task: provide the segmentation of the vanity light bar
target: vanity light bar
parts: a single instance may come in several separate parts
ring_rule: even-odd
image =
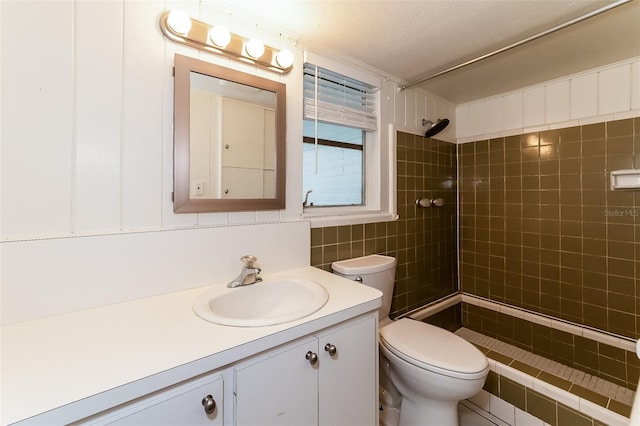
[[[169,39],[175,42],[251,64],[257,65],[270,70],[284,74],[291,70],[293,62],[293,54],[287,50],[279,50],[264,44],[256,38],[248,39],[232,33],[226,32],[223,27],[213,26],[190,17],[182,11],[174,10],[164,12],[160,18],[160,28],[164,35]],[[227,40],[226,46],[221,46],[216,43],[224,44]]]

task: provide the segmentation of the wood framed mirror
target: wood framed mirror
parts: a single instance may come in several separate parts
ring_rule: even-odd
[[[285,208],[286,86],[282,83],[213,64],[194,58],[176,54],[174,77],[174,184],[173,201],[175,213],[221,212],[226,211],[276,210]]]

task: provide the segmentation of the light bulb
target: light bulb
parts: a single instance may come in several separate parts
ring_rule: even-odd
[[[251,38],[247,43],[245,47],[246,53],[252,58],[256,59],[260,58],[263,54],[265,50],[264,45],[262,41],[256,38]]]
[[[170,28],[175,32],[179,34],[186,34],[190,31],[191,27],[191,18],[184,12],[180,10],[172,10],[169,14],[167,21]]]
[[[293,55],[291,51],[284,49],[286,50],[281,50],[276,56],[276,61],[279,66],[286,69],[290,67],[293,63],[294,59]]]
[[[231,39],[231,35],[229,31],[226,27],[222,26],[214,26],[209,32],[209,38],[214,45],[220,48],[225,48],[229,43]]]

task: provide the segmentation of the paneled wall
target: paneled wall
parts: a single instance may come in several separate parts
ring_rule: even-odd
[[[640,116],[640,58],[636,57],[628,60],[517,90],[459,105],[456,109],[457,125],[456,129],[458,142],[468,142],[491,138],[509,136],[538,131],[550,130]]]
[[[299,72],[283,76],[175,44],[164,39],[157,24],[164,9],[176,6],[205,21],[215,20],[221,13],[235,31],[256,31],[256,26],[196,1],[110,1],[106,2],[57,1],[53,2],[2,2],[3,107],[2,114],[2,239],[6,240],[177,228],[191,226],[280,221],[296,213],[287,211],[174,215],[172,211],[171,195],[173,183],[173,58],[175,53],[199,57],[204,60],[286,83],[288,88],[289,138],[295,138],[300,89]],[[269,44],[286,45],[288,38],[264,29],[260,34]],[[302,54],[296,51],[298,69]],[[292,146],[290,152],[295,157],[299,151]]]
[[[38,2],[2,2],[2,159],[2,198],[1,239],[6,240],[197,226],[271,222],[301,217],[301,197],[301,149],[302,67],[303,48],[292,37],[266,26],[257,26],[265,43],[289,48],[295,52],[296,62],[292,71],[284,76],[172,43],[164,39],[158,27],[159,16],[166,9],[177,7],[204,21],[219,21],[221,15],[233,32],[255,34],[257,25],[218,5],[186,0],[182,1]],[[279,81],[287,84],[287,113],[288,197],[287,209],[282,211],[174,215],[171,202],[173,167],[172,151],[173,93],[172,65],[174,53],[199,57],[204,60]],[[417,121],[446,112],[453,115],[454,105],[421,95],[414,90],[397,92],[397,83],[388,80],[382,89],[381,144],[388,145],[388,123],[398,123],[420,134]],[[448,131],[451,139],[455,136],[453,123]]]
[[[309,231],[300,232],[302,208],[302,60],[305,47],[293,34],[257,21],[222,3],[193,0],[104,1],[98,2],[74,1],[0,1],[1,77],[0,170],[0,258],[3,324],[200,286],[234,277],[241,256],[249,252],[257,255],[265,272],[309,264]],[[174,215],[171,200],[173,181],[173,57],[176,52],[287,84],[287,206],[285,210]],[[292,72],[283,76],[245,64],[177,45],[164,39],[157,24],[163,11],[178,7],[201,21],[222,22],[239,35],[259,34],[267,44],[291,49],[296,57]],[[380,142],[383,152],[389,152],[388,126],[396,122],[420,134],[417,122],[423,118],[435,119],[435,115],[453,115],[454,106],[411,90],[399,92],[393,77],[386,76],[381,96]],[[46,308],[30,309],[34,293],[49,298]],[[442,138],[455,139],[454,123]],[[271,245],[276,238],[281,244],[275,251]]]
[[[157,24],[163,11],[177,6],[203,21],[212,21],[222,16],[235,33],[255,34],[257,24],[214,4],[206,5],[198,1],[84,1],[0,2],[2,51],[1,132],[0,248],[3,324],[206,285],[230,279],[240,270],[239,258],[248,252],[256,255],[266,273],[308,264],[309,225],[299,221],[299,172],[296,160],[288,164],[288,209],[279,211],[174,215],[171,200],[173,181],[173,56],[177,52],[288,84],[288,154],[294,158],[302,153],[295,142],[301,132],[301,72],[302,51],[286,33],[261,26],[260,35],[268,44],[292,48],[298,59],[291,74],[283,76],[165,41]],[[283,244],[273,247],[275,237]]]
[[[246,253],[256,254],[266,272],[307,265],[310,257],[297,245],[308,246],[308,224],[290,222],[299,218],[296,208],[279,211],[174,215],[171,200],[173,181],[173,56],[177,52],[286,83],[288,88],[288,141],[297,139],[301,73],[282,76],[165,41],[158,26],[159,18],[165,9],[178,7],[207,22],[222,14],[233,31],[255,33],[256,25],[218,8],[195,1],[84,1],[0,2],[2,51],[1,112],[0,250],[3,324],[190,288],[230,279],[240,268],[239,258]],[[292,40],[279,32],[261,28],[261,35],[268,44],[287,46]],[[289,206],[297,206],[297,179],[290,180]],[[301,151],[294,143],[287,149],[294,159]],[[272,248],[273,235],[280,235],[283,246]],[[296,176],[296,161],[291,162],[290,176]],[[302,53],[298,48],[296,68],[300,69]]]

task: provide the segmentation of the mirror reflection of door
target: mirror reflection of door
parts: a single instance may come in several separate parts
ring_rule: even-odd
[[[238,198],[274,198],[275,170],[275,114],[273,108],[224,98],[222,110],[222,134],[224,142],[222,153],[222,181],[223,197]],[[264,194],[270,187],[272,193]],[[269,180],[269,173],[272,181]]]
[[[195,199],[219,199],[223,198],[238,199],[274,198],[276,189],[276,144],[275,93],[192,72],[191,77],[190,106],[190,167],[191,197]]]

